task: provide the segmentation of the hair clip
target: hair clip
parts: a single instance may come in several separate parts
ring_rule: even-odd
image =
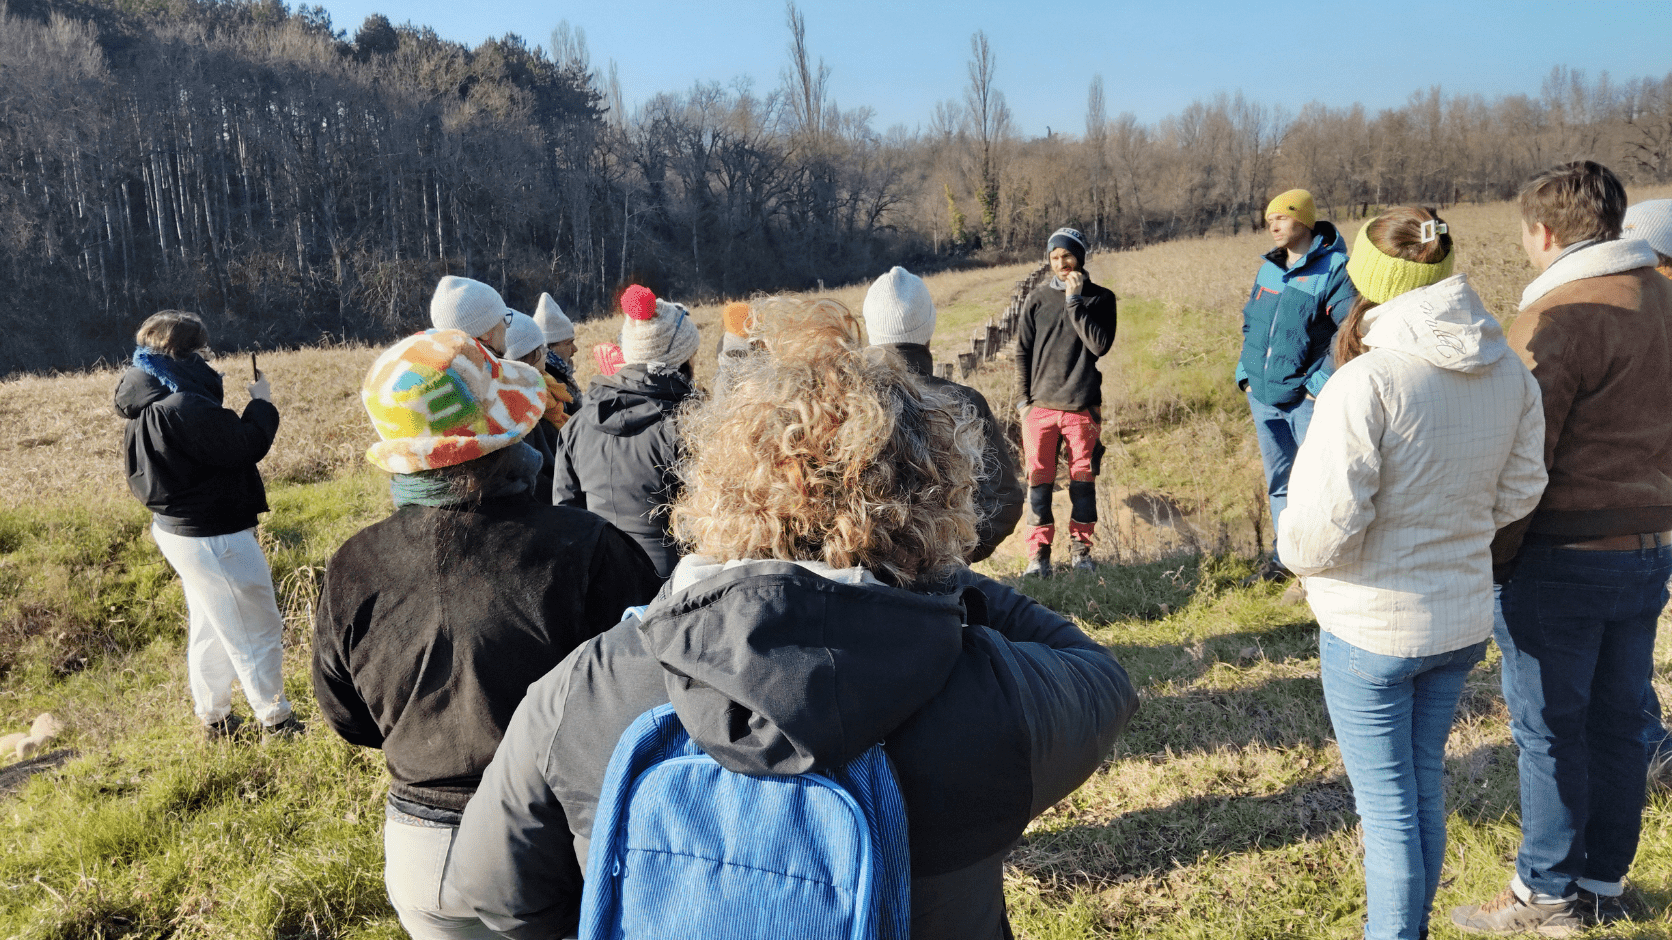
[[[1421,223],[1420,230],[1420,242],[1425,243],[1436,241],[1439,235],[1447,234],[1449,230],[1447,223],[1428,220]]]

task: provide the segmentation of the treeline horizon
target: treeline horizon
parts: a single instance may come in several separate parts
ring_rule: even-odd
[[[829,68],[810,47],[800,11],[786,7],[786,63],[777,86],[759,94],[745,81],[658,94],[627,115],[613,68],[593,68],[582,34],[560,23],[547,50],[510,34],[472,48],[374,14],[352,33],[335,28],[324,9],[267,0],[13,0],[0,7],[0,329],[0,374],[77,368],[126,356],[138,320],[160,308],[203,313],[218,348],[271,348],[343,340],[381,341],[427,325],[428,295],[444,273],[484,279],[525,312],[550,291],[576,319],[608,311],[627,282],[692,303],[855,282],[900,263],[919,272],[1032,258],[1051,229],[1074,224],[1104,251],[1258,227],[1270,193],[1298,185],[1312,190],[1324,214],[1343,220],[1398,201],[1442,205],[1509,198],[1532,173],[1565,159],[1596,158],[1633,183],[1672,181],[1672,73],[1621,82],[1556,66],[1538,93],[1487,98],[1429,88],[1386,110],[1307,104],[1298,111],[1221,93],[1150,125],[1109,109],[1100,76],[1089,85],[1084,132],[1020,138],[1002,94],[1006,74],[983,33],[972,35],[964,100],[941,102],[920,128],[874,129],[869,108],[839,109],[825,93]]]

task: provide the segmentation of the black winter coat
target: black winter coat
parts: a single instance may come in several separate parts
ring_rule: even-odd
[[[1025,300],[1017,331],[1016,350],[1020,402],[1061,411],[1080,411],[1100,406],[1102,377],[1096,361],[1112,349],[1116,331],[1116,297],[1109,289],[1091,282],[1088,276],[1077,299],[1071,304],[1064,291],[1047,282],[1035,288]]]
[[[535,476],[533,497],[543,503],[553,503],[552,495],[555,466],[555,454],[561,430],[542,418],[524,438],[524,442],[537,451],[541,459],[541,465]]]
[[[348,539],[330,561],[315,619],[313,688],[326,722],[351,744],[382,748],[391,777],[391,799],[456,813],[465,807],[527,687],[581,643],[619,621],[625,608],[648,601],[661,583],[638,545],[593,513],[541,504],[525,495],[486,500],[470,509],[406,506]]]
[[[753,774],[793,774],[838,765],[881,740],[896,771],[908,813],[913,940],[993,940],[1010,935],[1002,888],[1002,862],[1030,820],[1075,790],[1095,770],[1138,705],[1127,675],[1110,654],[1058,615],[1005,586],[965,569],[936,593],[919,593],[871,584],[840,583],[788,562],[763,561],[738,565],[655,600],[646,612],[585,643],[559,667],[531,687],[461,824],[448,878],[489,927],[521,940],[566,936],[575,929],[593,818],[606,769],[618,737],[642,711],[672,701],[685,728],[705,751],[730,770]]]
[[[230,534],[255,527],[259,513],[268,511],[264,485],[256,465],[270,449],[280,422],[279,412],[271,402],[251,399],[241,416],[204,394],[171,391],[156,378],[139,368],[130,368],[118,383],[114,397],[115,410],[127,420],[124,436],[125,469],[130,492],[151,511],[159,528],[176,535],[201,538]]]
[[[676,371],[636,363],[625,366],[612,376],[595,376],[578,412],[562,428],[556,447],[552,502],[585,509],[600,515],[637,541],[663,578],[667,577],[680,556],[667,527],[666,507],[678,493],[677,465],[681,456],[673,414],[694,391],[692,382]]]
[[[923,377],[932,387],[957,395],[973,407],[982,421],[985,430],[988,465],[975,501],[980,518],[978,525],[978,544],[967,560],[972,564],[990,556],[1001,542],[1013,532],[1022,515],[1025,495],[1010,448],[985,397],[976,389],[933,375],[933,362],[929,347],[918,344],[885,344],[878,347],[898,354],[912,372]]]

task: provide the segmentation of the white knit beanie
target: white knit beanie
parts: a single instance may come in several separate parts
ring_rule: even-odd
[[[927,345],[935,330],[936,314],[933,299],[924,281],[902,267],[896,266],[876,280],[867,291],[862,310],[871,345],[900,344]]]
[[[545,343],[544,335],[534,319],[518,311],[512,311],[511,323],[507,327],[505,344],[506,348],[506,358],[520,360]]]
[[[1625,215],[1622,230],[1622,238],[1639,239],[1648,242],[1651,248],[1662,255],[1672,256],[1672,199],[1659,199],[1641,202],[1628,208]]]
[[[471,279],[448,275],[440,280],[431,301],[430,312],[433,326],[438,329],[458,329],[472,337],[479,337],[493,329],[496,323],[507,322],[509,311],[498,292],[487,284]]]
[[[641,319],[630,314],[624,317],[620,341],[620,346],[624,363],[660,362],[674,369],[690,359],[699,348],[700,336],[697,326],[684,305],[655,299],[653,316]]]
[[[542,331],[545,343],[552,345],[575,338],[575,329],[572,322],[549,293],[542,293],[533,319]]]

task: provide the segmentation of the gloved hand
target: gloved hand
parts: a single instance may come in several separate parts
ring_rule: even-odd
[[[272,402],[270,384],[264,372],[258,372],[257,380],[247,385],[247,390],[251,399],[259,399],[268,402]]]

